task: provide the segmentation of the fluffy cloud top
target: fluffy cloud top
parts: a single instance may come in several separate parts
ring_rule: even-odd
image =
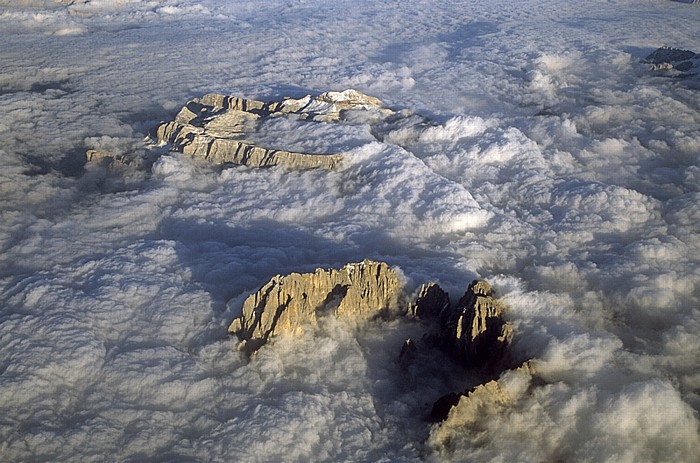
[[[700,342],[700,182],[700,96],[696,81],[652,76],[639,60],[663,44],[700,51],[696,35],[700,9],[669,2],[583,1],[327,2],[182,0],[0,1],[0,136],[0,440],[4,457],[13,461],[197,460],[454,461],[523,460],[694,461],[698,445]],[[477,276],[490,280],[509,307],[508,317],[516,327],[515,356],[533,359],[544,383],[520,388],[512,378],[513,407],[491,410],[448,449],[427,447],[429,404],[444,393],[474,385],[479,379],[439,357],[405,372],[394,361],[406,336],[421,337],[420,326],[398,321],[370,324],[360,329],[330,319],[298,339],[280,337],[247,360],[224,333],[246,297],[274,275],[340,265],[367,257],[399,266],[412,287],[434,278],[455,297]],[[218,167],[166,152],[148,172],[83,165],[86,148],[125,154],[143,151],[144,137],[190,98],[216,91],[268,100],[349,87],[373,94],[407,117],[401,126],[373,133],[362,120],[346,126],[271,119],[258,132],[259,141],[311,151],[343,150],[349,162],[335,172]]]

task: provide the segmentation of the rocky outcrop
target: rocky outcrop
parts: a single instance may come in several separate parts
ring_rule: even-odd
[[[493,366],[502,360],[513,333],[512,326],[506,322],[503,316],[505,308],[503,304],[493,297],[493,289],[488,282],[481,280],[474,280],[465,294],[459,301],[456,309],[447,320],[445,329],[441,331],[441,342],[450,353],[466,367],[476,367]]]
[[[173,121],[161,124],[155,132],[158,144],[171,144],[172,148],[187,155],[208,160],[214,163],[232,163],[258,167],[281,165],[294,169],[317,168],[334,169],[342,160],[342,155],[336,153],[318,154],[296,152],[257,146],[250,138],[261,120],[273,117],[288,117],[319,122],[342,122],[354,111],[373,111],[384,117],[394,112],[382,107],[381,101],[356,90],[351,89],[341,92],[326,92],[316,97],[307,96],[302,98],[268,102],[218,94],[209,94],[189,102],[182,108]]]
[[[134,164],[134,160],[128,156],[121,154],[117,154],[107,151],[97,150],[91,149],[86,152],[86,161],[89,163],[93,163],[108,166],[126,166]]]
[[[389,310],[396,306],[401,288],[401,284],[397,273],[386,264],[367,260],[360,263],[348,264],[339,270],[332,269],[328,270],[318,269],[313,273],[303,274],[293,273],[286,276],[276,276],[258,291],[247,298],[244,303],[241,317],[234,319],[227,332],[238,336],[244,349],[250,352],[258,349],[271,337],[284,332],[299,332],[307,325],[316,323],[317,315],[330,314],[343,318],[367,319]]]
[[[495,298],[490,284],[482,280],[474,280],[458,303],[456,309],[451,309],[448,295],[435,282],[422,286],[416,301],[408,306],[407,316],[427,320],[432,320],[434,333],[430,338],[434,339],[437,346],[446,351],[462,366],[469,369],[477,369],[487,377],[495,377],[509,364],[507,347],[511,341],[513,332],[512,326],[504,320],[505,306]],[[434,422],[444,421],[451,411],[469,391],[447,393],[434,402],[428,420]],[[399,364],[403,368],[416,357],[416,346],[412,340],[406,340],[399,356]]]
[[[272,103],[268,106],[272,112],[293,115],[302,119],[323,122],[340,122],[346,119],[348,115],[354,111],[363,110],[374,111],[386,118],[394,112],[383,107],[382,103],[379,99],[367,95],[353,89],[349,89],[342,92],[326,92],[314,98],[308,95],[300,99],[285,99],[278,103]]]
[[[464,424],[476,420],[482,412],[481,407],[497,404],[502,406],[510,404],[523,392],[523,388],[528,388],[534,379],[534,368],[529,360],[517,368],[501,372],[499,379],[490,381],[459,393],[451,392],[437,400],[433,405],[430,416],[430,422],[445,422],[444,429],[464,426]],[[515,385],[515,391],[510,386]]]
[[[398,362],[401,368],[406,369],[410,364],[414,362],[418,349],[415,342],[410,338],[405,340],[399,355]]]
[[[397,272],[384,263],[365,260],[359,263],[348,264],[339,270],[318,269],[313,273],[276,276],[245,300],[241,316],[232,321],[228,329],[229,334],[235,334],[240,340],[239,348],[251,354],[264,345],[270,338],[283,333],[300,333],[307,327],[316,325],[319,316],[329,316],[359,320],[365,320],[390,312],[398,306],[402,285]],[[504,319],[505,306],[495,298],[490,284],[482,280],[474,280],[453,310],[448,295],[435,282],[422,285],[415,302],[408,304],[406,317],[425,322],[433,332],[424,336],[419,345],[412,339],[405,340],[398,358],[398,365],[405,372],[410,372],[411,366],[430,358],[430,349],[439,348],[448,352],[458,363],[467,368],[474,368],[487,378],[494,378],[505,369],[508,345],[512,337],[512,327]],[[484,404],[505,404],[511,399],[498,381],[491,381],[474,388],[446,394],[434,402],[428,421],[442,422],[432,437],[435,446],[443,445],[452,438],[452,433],[468,424]],[[531,375],[531,367],[527,364],[510,375]]]
[[[441,399],[444,403],[438,405],[439,400],[433,408],[432,420],[441,422],[433,428],[428,442],[431,448],[439,451],[451,447],[458,441],[468,441],[470,445],[477,445],[481,435],[483,423],[489,421],[484,417],[506,415],[515,408],[519,407],[528,395],[531,389],[541,382],[537,377],[532,365],[528,360],[518,368],[503,372],[498,379],[487,382],[460,394],[453,393]]]
[[[112,150],[96,149],[90,149],[86,151],[86,166],[99,166],[110,169],[118,169],[126,167],[130,168],[149,169],[156,160],[157,156],[153,153],[146,150],[130,150],[116,149]]]
[[[474,280],[458,303],[455,309],[451,309],[449,295],[433,282],[422,286],[416,301],[408,305],[407,316],[434,321],[434,329],[438,344],[466,368],[496,367],[504,357],[513,332],[512,326],[504,320],[505,306],[495,298],[490,284],[482,280]]]
[[[408,304],[408,316],[423,319],[437,319],[443,313],[449,310],[450,306],[450,301],[448,293],[444,292],[437,283],[432,282],[422,285],[415,302]]]
[[[692,51],[668,47],[661,47],[647,56],[644,61],[649,64],[650,70],[663,73],[670,76],[681,77],[688,77],[696,74],[700,69],[700,55]]]
[[[306,148],[291,148],[288,140],[298,138],[284,132],[313,123],[359,125],[369,126],[368,135],[379,141],[385,141],[402,146],[403,137],[392,134],[405,132],[407,126],[428,127],[431,122],[407,109],[396,111],[384,107],[380,100],[352,89],[340,92],[326,92],[316,96],[308,95],[298,99],[286,98],[276,101],[264,101],[214,93],[190,100],[180,110],[172,121],[162,122],[138,149],[149,153],[144,156],[149,162],[130,162],[130,157],[121,155],[118,151],[102,150],[86,152],[88,160],[98,161],[103,166],[118,166],[127,165],[148,169],[157,158],[171,150],[216,164],[236,164],[259,168],[275,166],[283,166],[290,169],[336,169],[344,160],[343,152],[349,146],[340,135],[336,144],[332,138],[323,141],[317,153],[296,151]],[[276,117],[299,121],[288,124],[276,124]],[[275,134],[274,125],[281,128],[282,133]],[[300,146],[319,146],[318,142]]]

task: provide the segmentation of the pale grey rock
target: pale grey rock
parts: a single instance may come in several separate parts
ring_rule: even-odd
[[[295,273],[285,276],[277,275],[258,291],[247,298],[243,304],[242,315],[231,323],[227,332],[237,335],[241,342],[241,347],[248,351],[257,350],[271,337],[284,332],[295,333],[302,332],[306,326],[315,325],[319,314],[332,314],[337,317],[359,320],[372,318],[396,307],[401,288],[401,284],[397,272],[384,263],[365,260],[363,262],[348,264],[339,270],[332,269],[328,270],[318,269],[313,273],[301,274]]]
[[[187,155],[217,163],[233,163],[256,167],[265,167],[281,165],[294,169],[319,168],[332,169],[342,163],[343,155],[336,153],[326,154],[304,153],[258,146],[249,138],[263,118],[280,117],[292,117],[311,121],[342,123],[350,113],[358,111],[375,111],[382,117],[388,117],[392,111],[382,107],[381,101],[356,90],[350,89],[342,92],[327,92],[315,97],[307,96],[300,99],[284,99],[280,101],[266,102],[219,94],[209,94],[189,102],[182,108],[173,121],[161,124],[156,131],[157,144],[171,144],[174,149]]]

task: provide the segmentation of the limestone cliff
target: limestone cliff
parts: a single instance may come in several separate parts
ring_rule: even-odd
[[[488,379],[503,376],[497,381],[490,381],[471,389],[448,393],[434,402],[429,420],[440,424],[433,428],[429,444],[438,451],[447,447],[466,430],[480,422],[477,418],[484,413],[498,413],[518,398],[529,385],[532,378],[532,369],[528,362],[519,369],[503,372],[507,364],[507,348],[512,336],[512,327],[504,320],[504,305],[495,299],[491,285],[484,280],[473,280],[455,308],[451,308],[449,295],[433,282],[421,286],[415,302],[408,304],[406,314],[409,318],[423,322],[433,334],[426,334],[420,342],[422,347],[411,339],[405,340],[397,360],[401,370],[408,373],[414,364],[429,360],[431,349],[439,348],[450,353],[457,362],[467,368],[476,368],[479,375]],[[277,275],[244,301],[241,315],[230,324],[228,332],[239,337],[241,349],[251,353],[263,346],[272,337],[284,333],[299,333],[309,326],[314,326],[319,316],[334,316],[348,319],[365,320],[393,310],[398,304],[402,287],[398,273],[384,263],[365,260],[359,263],[348,264],[340,269],[317,269],[314,273]]]
[[[524,407],[531,390],[541,382],[537,377],[532,364],[528,361],[517,369],[504,371],[497,380],[489,381],[461,394],[454,394],[454,405],[446,411],[442,410],[446,415],[433,421],[442,421],[432,429],[428,442],[431,448],[439,452],[446,450],[454,446],[457,442],[464,441],[470,446],[478,446],[483,434],[484,423],[488,423],[487,416],[496,419],[501,416],[506,416],[515,409]]]
[[[304,325],[316,323],[317,316],[323,313],[329,313],[339,317],[365,319],[379,314],[396,306],[401,286],[398,274],[386,264],[367,260],[360,263],[348,264],[339,270],[332,269],[328,270],[318,269],[313,273],[303,274],[293,273],[286,276],[276,276],[258,291],[247,298],[244,303],[241,317],[234,320],[228,329],[228,333],[237,335],[246,350],[253,351],[259,348],[272,336],[285,332],[295,332],[303,330]]]
[[[187,155],[208,160],[214,163],[233,163],[256,167],[280,165],[295,169],[314,168],[334,169],[342,160],[342,155],[336,153],[324,154],[303,153],[259,146],[250,139],[260,121],[266,118],[279,117],[289,117],[318,122],[343,122],[352,111],[373,111],[384,117],[394,112],[382,107],[381,101],[352,89],[341,92],[326,92],[316,97],[307,96],[300,99],[287,98],[280,101],[267,102],[217,94],[209,94],[189,102],[182,108],[173,121],[161,124],[155,132],[158,144],[171,144],[172,148]]]

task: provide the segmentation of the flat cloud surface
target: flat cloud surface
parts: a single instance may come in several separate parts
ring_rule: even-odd
[[[646,461],[696,461],[700,383],[700,96],[697,77],[684,80],[654,76],[640,60],[662,44],[699,52],[700,7],[670,1],[558,1],[346,2],[187,0],[0,1],[0,215],[0,455],[8,461]],[[358,328],[328,319],[296,340],[282,335],[248,361],[224,333],[247,296],[277,274],[339,266],[365,258],[382,260],[403,270],[409,290],[432,278],[458,299],[475,276],[489,280],[507,304],[516,335],[512,348],[517,358],[532,358],[543,382],[524,392],[510,408],[489,411],[466,438],[444,447],[427,447],[429,405],[442,394],[474,384],[475,378],[441,358],[401,370],[395,361],[405,337],[421,337],[421,327],[397,320]],[[157,160],[152,174],[82,165],[86,148],[129,154],[142,149],[142,140],[160,121],[171,120],[185,101],[212,91],[268,100],[355,87],[395,109],[410,109],[432,121],[428,125],[404,124],[376,140],[362,121],[353,126],[306,126],[281,120],[262,126],[261,140],[293,146],[321,150],[342,146],[349,161],[334,172],[211,166],[171,152]]]

